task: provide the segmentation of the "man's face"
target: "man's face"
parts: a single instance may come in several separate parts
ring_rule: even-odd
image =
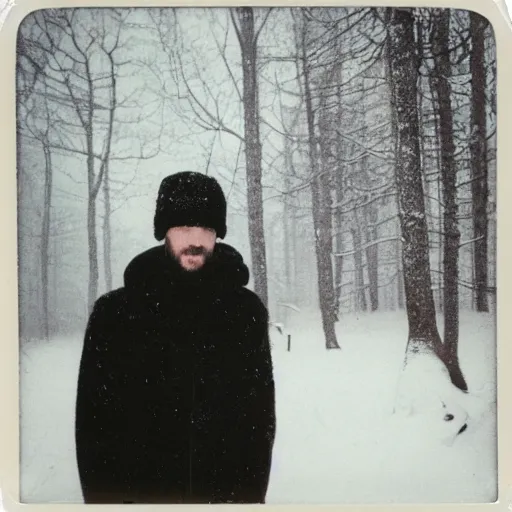
[[[200,269],[211,255],[214,249],[216,241],[216,233],[214,229],[199,227],[190,227],[184,226],[182,227],[173,227],[168,230],[166,234],[166,245],[168,249],[182,267],[188,271],[194,271]]]

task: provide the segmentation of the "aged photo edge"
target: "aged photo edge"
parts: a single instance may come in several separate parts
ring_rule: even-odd
[[[509,225],[507,219],[512,218],[512,204],[505,192],[512,189],[512,177],[507,171],[507,163],[512,161],[512,145],[508,141],[512,139],[512,99],[505,92],[512,89],[512,68],[507,65],[506,47],[512,47],[512,27],[499,3],[492,0],[423,0],[396,1],[374,0],[370,2],[363,0],[328,0],[321,2],[261,0],[252,2],[228,0],[195,1],[189,0],[154,0],[149,4],[143,0],[52,0],[16,0],[0,30],[0,66],[2,73],[0,83],[0,138],[3,142],[3,162],[0,180],[1,258],[0,262],[2,290],[0,295],[3,315],[0,329],[3,346],[0,361],[1,417],[0,424],[0,508],[9,511],[36,508],[42,511],[58,509],[65,510],[77,510],[85,505],[73,504],[19,504],[19,390],[17,252],[16,155],[15,46],[18,27],[27,14],[35,10],[51,7],[126,7],[181,6],[185,7],[242,5],[282,7],[296,5],[348,6],[433,7],[448,7],[475,11],[486,17],[494,28],[497,50],[498,74],[497,109],[499,113],[497,127],[497,158],[498,164],[497,215],[497,317],[496,321],[498,369],[498,502],[491,504],[438,504],[370,505],[374,511],[391,512],[395,509],[454,511],[470,508],[476,511],[492,509],[501,510],[512,510],[512,439],[509,434],[512,430],[512,376],[506,361],[512,361],[512,345],[508,339],[512,330],[507,320],[508,305],[512,303],[506,284],[511,280],[512,271],[509,264],[512,246],[508,240],[507,232]],[[311,511],[328,507],[354,511],[366,509],[367,505],[263,505],[267,509],[304,510]],[[120,505],[94,505],[98,511],[116,510]],[[160,506],[131,505],[136,510],[156,509]],[[248,509],[254,506],[230,505],[229,509]],[[195,509],[208,509],[213,506],[191,506]],[[215,508],[228,508],[222,504]]]

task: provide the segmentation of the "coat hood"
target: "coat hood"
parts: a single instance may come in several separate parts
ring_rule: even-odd
[[[135,292],[141,292],[148,296],[162,293],[171,294],[175,290],[191,289],[234,288],[246,286],[249,280],[249,271],[240,253],[230,245],[218,242],[211,257],[201,270],[193,272],[186,272],[167,254],[164,244],[154,247],[136,256],[128,265],[124,273],[124,283],[128,291]]]

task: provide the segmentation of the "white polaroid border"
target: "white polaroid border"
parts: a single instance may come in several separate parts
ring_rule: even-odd
[[[280,7],[320,5],[324,7],[350,6],[431,7],[472,10],[487,18],[493,27],[496,41],[497,61],[497,284],[498,429],[498,502],[482,504],[281,505],[129,505],[133,511],[151,511],[171,507],[175,510],[211,511],[217,509],[234,511],[266,508],[270,512],[314,511],[324,509],[354,511],[392,512],[396,510],[454,512],[471,511],[512,511],[512,326],[508,322],[508,315],[512,315],[512,295],[508,288],[512,286],[512,246],[508,238],[512,233],[512,107],[512,67],[509,54],[512,50],[512,26],[503,0],[324,0],[320,1],[290,0],[187,0],[0,0],[0,9],[7,5],[7,15],[0,29],[0,289],[0,511],[4,509],[10,512],[19,510],[49,512],[54,510],[76,512],[86,507],[94,507],[98,512],[124,510],[125,505],[44,504],[24,504],[19,502],[20,463],[19,456],[19,355],[18,322],[16,134],[15,68],[17,30],[24,18],[32,11],[47,8],[82,7],[223,7],[231,6]]]

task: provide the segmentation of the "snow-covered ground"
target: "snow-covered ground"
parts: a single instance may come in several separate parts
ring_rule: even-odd
[[[342,351],[326,351],[323,346],[320,323],[316,315],[298,314],[288,330],[292,336],[291,352],[287,351],[286,334],[272,333],[276,388],[278,427],[267,503],[313,504],[415,502],[491,502],[497,498],[494,316],[486,314],[461,313],[460,354],[461,365],[471,390],[478,396],[462,404],[447,404],[456,417],[450,423],[443,420],[446,410],[440,405],[417,410],[411,415],[392,414],[407,336],[407,322],[403,312],[343,316],[337,330]],[[21,354],[21,489],[23,502],[81,502],[74,448],[73,427],[76,380],[82,341],[78,339],[57,339],[47,343],[26,343]],[[423,389],[433,388],[430,374],[419,372],[417,387]],[[466,420],[469,428],[459,436],[453,436]],[[462,409],[470,414],[467,419],[459,414]]]

